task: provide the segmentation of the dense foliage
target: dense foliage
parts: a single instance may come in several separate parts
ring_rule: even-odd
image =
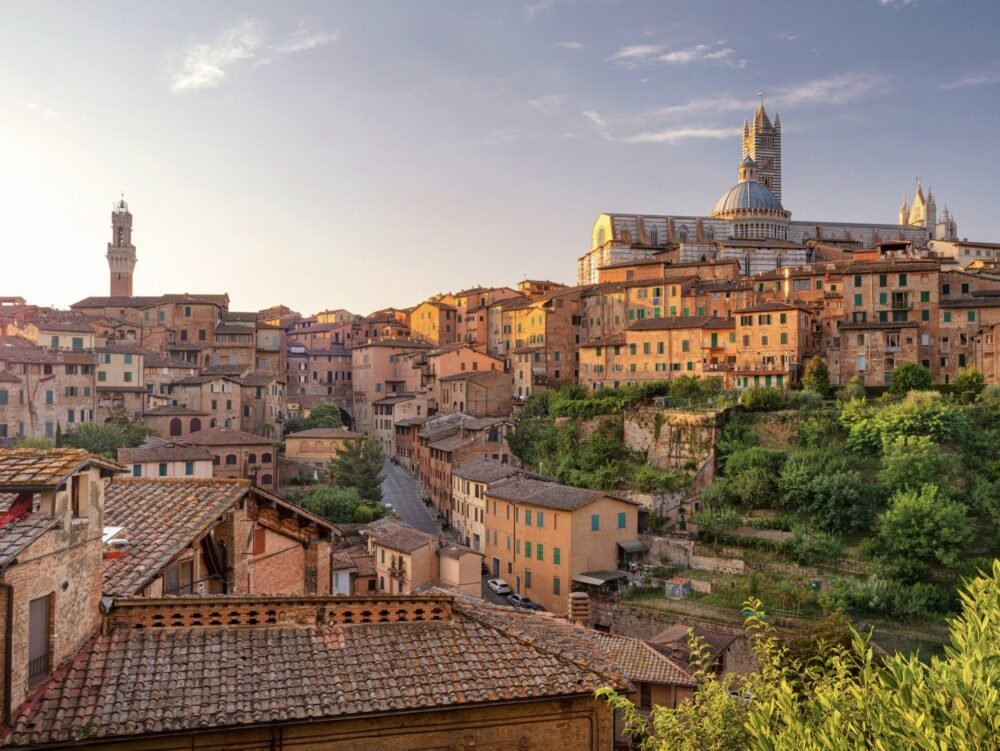
[[[761,602],[749,600],[746,625],[759,670],[743,678],[728,674],[720,678],[711,671],[708,646],[692,638],[693,665],[698,686],[693,697],[675,708],[656,706],[647,718],[628,701],[607,688],[597,692],[623,713],[626,731],[635,735],[642,751],[860,751],[864,749],[896,749],[978,751],[1000,748],[1000,584],[1000,561],[993,561],[992,574],[976,577],[961,595],[962,613],[950,623],[950,642],[942,656],[923,663],[914,656],[894,655],[881,661],[866,638],[853,631],[847,646],[836,622],[824,624],[814,640],[787,647],[760,614]]]
[[[825,360],[821,357],[817,356],[812,358],[807,365],[803,373],[802,384],[804,389],[815,392],[825,397],[830,390],[829,372]]]
[[[311,490],[298,502],[307,510],[314,514],[334,523],[368,523],[384,515],[386,508],[382,506],[365,502],[355,487],[320,486]]]
[[[114,410],[107,423],[84,422],[75,424],[64,434],[58,436],[57,445],[83,449],[91,453],[103,455],[112,458],[117,458],[117,449],[138,446],[148,437],[157,434],[154,430],[139,422],[129,420],[124,410]]]
[[[303,420],[303,429],[326,428],[338,428],[343,426],[341,411],[337,405],[330,403],[322,403],[311,409],[308,417]]]
[[[385,461],[384,454],[376,441],[368,438],[346,440],[343,447],[328,465],[327,470],[333,486],[356,489],[361,498],[368,501],[377,502],[382,500],[381,477]]]
[[[720,395],[718,379],[701,380],[685,377],[671,383],[655,383],[613,390],[604,388],[590,393],[580,386],[572,385],[559,390],[530,395],[516,421],[516,429],[508,440],[513,452],[529,466],[566,484],[602,490],[629,489],[650,493],[674,491],[686,484],[688,476],[665,471],[650,464],[642,453],[629,450],[624,441],[622,411],[660,397],[707,404]]]

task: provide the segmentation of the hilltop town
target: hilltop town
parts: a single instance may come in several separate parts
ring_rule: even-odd
[[[0,623],[5,632],[0,746],[151,748],[353,748],[375,736],[383,748],[638,748],[623,720],[681,704],[710,680],[756,683],[765,651],[743,623],[769,630],[803,660],[820,653],[826,640],[850,648],[851,628],[868,628],[878,653],[942,654],[961,589],[1000,553],[1000,483],[990,439],[1000,430],[1000,242],[961,238],[955,216],[918,177],[912,199],[865,222],[793,219],[782,199],[782,123],[761,104],[743,124],[736,180],[703,216],[600,213],[575,265],[576,280],[498,279],[372,311],[299,311],[292,299],[262,310],[232,310],[228,290],[134,295],[140,253],[132,239],[134,215],[124,196],[112,206],[108,295],[86,295],[65,309],[38,306],[9,289],[0,301]],[[630,705],[594,700],[606,688],[632,700]]]

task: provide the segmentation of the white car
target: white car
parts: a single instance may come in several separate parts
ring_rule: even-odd
[[[495,578],[487,580],[487,586],[495,593],[499,595],[507,595],[511,594],[511,590],[507,582],[502,579]]]

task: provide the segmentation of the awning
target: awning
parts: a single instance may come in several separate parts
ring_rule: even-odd
[[[601,586],[612,581],[627,578],[628,574],[621,571],[597,571],[593,572],[584,572],[573,577],[573,582],[594,586]]]
[[[639,553],[648,551],[646,544],[639,539],[633,539],[621,541],[617,543],[620,548],[627,553]]]

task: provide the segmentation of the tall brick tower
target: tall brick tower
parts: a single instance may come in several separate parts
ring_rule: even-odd
[[[108,243],[106,257],[108,261],[110,272],[110,296],[132,297],[133,292],[132,276],[136,261],[136,247],[131,243],[132,223],[132,216],[122,194],[122,198],[115,204],[112,213],[112,241]]]
[[[773,126],[765,111],[762,96],[760,105],[755,113],[752,125],[745,119],[743,128],[743,158],[750,157],[756,162],[758,168],[756,179],[771,191],[780,202],[782,197],[781,182],[781,129],[780,116],[776,116]]]

